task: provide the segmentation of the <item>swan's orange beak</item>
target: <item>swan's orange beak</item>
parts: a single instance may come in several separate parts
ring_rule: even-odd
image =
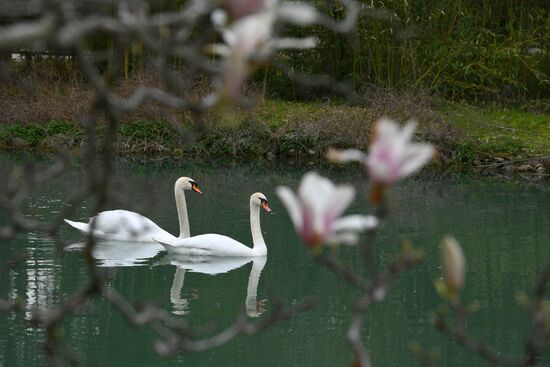
[[[191,187],[193,191],[201,195],[203,195],[203,193],[200,189],[198,185],[195,183],[193,183]]]
[[[272,213],[272,209],[269,206],[267,201],[262,201],[261,206],[267,213]]]

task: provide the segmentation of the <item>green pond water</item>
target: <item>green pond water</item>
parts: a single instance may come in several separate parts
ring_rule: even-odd
[[[96,253],[98,266],[110,276],[108,283],[133,302],[150,302],[184,320],[191,326],[208,325],[211,331],[221,330],[230,325],[240,311],[245,308],[253,321],[267,317],[276,299],[294,305],[308,295],[317,295],[319,305],[255,336],[241,336],[222,346],[207,352],[163,358],[154,353],[155,334],[147,329],[132,328],[114,308],[102,299],[96,297],[82,314],[69,317],[63,324],[62,337],[83,366],[351,366],[353,355],[345,340],[352,302],[358,295],[355,290],[325,269],[318,266],[298,240],[287,215],[274,191],[278,183],[296,187],[305,169],[256,165],[122,163],[117,164],[115,182],[128,200],[127,209],[138,210],[172,233],[179,232],[172,184],[178,176],[187,175],[197,180],[205,193],[203,197],[190,192],[186,194],[192,235],[216,231],[250,244],[248,196],[257,190],[265,193],[275,214],[261,216],[263,232],[269,251],[266,261],[224,263],[216,266],[230,271],[215,275],[204,274],[213,268],[180,263],[151,247],[106,248]],[[441,302],[432,285],[440,274],[438,254],[440,238],[450,232],[460,240],[467,258],[467,286],[462,297],[469,301],[479,300],[480,309],[470,320],[467,330],[504,353],[519,353],[529,326],[528,314],[515,300],[517,292],[525,291],[530,295],[539,270],[550,258],[550,192],[533,187],[489,179],[429,176],[409,179],[391,191],[390,216],[379,232],[375,260],[383,267],[397,255],[404,239],[425,250],[425,261],[400,279],[384,303],[373,306],[367,313],[363,334],[375,366],[408,366],[417,364],[407,346],[417,341],[426,349],[438,349],[438,366],[485,366],[484,362],[438,334],[432,326],[432,315]],[[86,282],[87,272],[81,249],[59,250],[51,238],[39,233],[26,233],[0,245],[0,298],[19,297],[33,307],[48,308]],[[43,366],[47,361],[40,346],[45,335],[28,321],[25,313],[1,313],[0,318],[0,366]],[[61,178],[41,185],[26,205],[26,216],[46,221],[63,209],[69,193],[82,184],[83,172],[77,168]],[[321,173],[336,181],[353,183],[358,189],[358,198],[349,213],[373,212],[366,200],[368,185],[363,174],[355,169],[320,169]],[[345,247],[338,252],[344,263],[364,276],[368,273],[355,247]],[[6,175],[17,160],[16,156],[0,156],[0,186],[5,187]],[[65,225],[61,238],[69,244],[83,239],[75,230]],[[81,221],[92,214],[91,208],[84,206],[70,218]],[[9,268],[5,263],[23,251],[29,256]],[[8,223],[7,213],[0,210],[0,225]]]

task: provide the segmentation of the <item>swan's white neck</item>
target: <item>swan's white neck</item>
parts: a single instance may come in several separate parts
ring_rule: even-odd
[[[175,194],[175,199],[177,208],[178,216],[180,231],[179,238],[185,238],[190,237],[190,231],[187,210],[185,195],[183,188],[177,181],[174,188]]]
[[[254,256],[260,256],[267,255],[267,248],[261,231],[260,220],[260,207],[251,201],[250,204],[250,219],[251,231],[253,243],[253,250]]]

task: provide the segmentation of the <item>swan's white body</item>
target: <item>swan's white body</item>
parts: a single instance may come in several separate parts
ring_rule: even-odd
[[[76,222],[66,219],[65,222],[84,233],[89,234],[92,229],[94,237],[103,240],[133,242],[153,242],[153,238],[162,239],[168,241],[173,241],[178,238],[156,225],[153,221],[142,215],[131,211],[123,210],[111,210],[102,212],[91,218],[88,223]],[[186,202],[184,190],[191,190],[201,193],[195,181],[187,177],[181,177],[176,182],[174,186],[175,197],[177,208],[180,230],[179,238],[185,238],[190,236],[190,233]]]
[[[111,210],[102,212],[92,218],[89,223],[77,222],[65,219],[65,222],[77,229],[87,234],[89,233],[93,222],[93,233],[96,238],[113,241],[151,242],[152,237],[169,238],[174,238],[176,237],[164,230],[151,220],[140,214],[131,211],[123,210]]]
[[[250,221],[253,244],[252,248],[227,236],[216,234],[206,234],[185,238],[181,238],[170,240],[154,237],[154,239],[165,247],[168,252],[189,255],[207,256],[246,257],[250,257],[263,256],[267,255],[267,248],[261,231],[260,222],[260,207],[263,207],[266,211],[271,212],[264,194],[256,193],[250,197]]]
[[[152,237],[164,246],[168,252],[172,252],[181,254],[197,256],[233,256],[237,257],[258,256],[262,256],[266,255],[267,251],[257,251],[227,236],[216,234],[205,234],[182,239],[178,239],[169,242],[160,238]]]

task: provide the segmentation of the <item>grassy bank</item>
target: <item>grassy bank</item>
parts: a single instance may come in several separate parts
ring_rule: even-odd
[[[280,159],[304,163],[321,161],[328,147],[352,147],[367,149],[372,125],[380,116],[388,116],[401,121],[414,117],[419,121],[419,138],[430,141],[438,146],[439,156],[434,164],[455,169],[477,169],[487,171],[517,171],[525,173],[550,173],[550,115],[526,111],[522,109],[472,105],[387,95],[358,107],[328,103],[302,103],[268,100],[247,111],[235,110],[210,116],[200,124],[190,120],[184,125],[185,133],[178,132],[167,123],[142,119],[130,120],[121,124],[115,146],[121,155],[142,155],[154,157],[225,159],[275,160]],[[64,145],[77,154],[83,141],[83,131],[78,122],[63,120],[51,120],[32,123],[0,123],[0,150],[26,149],[53,151]],[[100,127],[97,134],[101,137],[104,133]]]

